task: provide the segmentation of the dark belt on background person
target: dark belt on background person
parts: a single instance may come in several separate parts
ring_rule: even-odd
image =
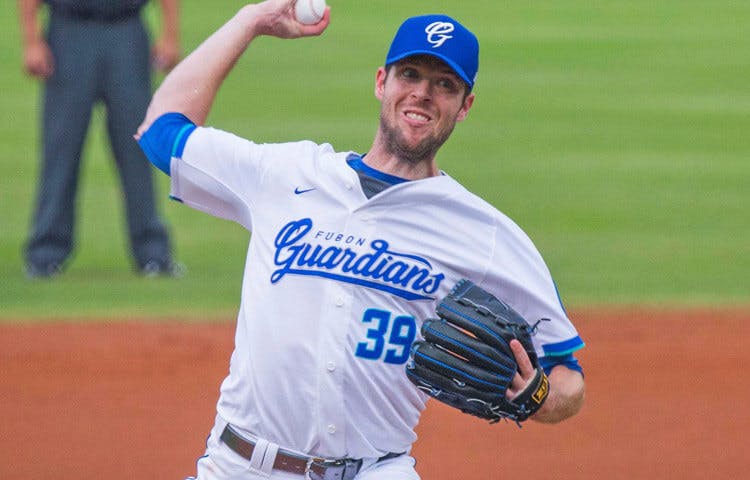
[[[343,458],[337,459],[330,459],[301,455],[279,448],[272,469],[303,475],[312,480],[353,480],[362,467],[362,459]],[[220,438],[231,450],[250,461],[256,444],[244,438],[229,425],[224,428]],[[400,456],[404,453],[389,453],[382,457],[378,458],[377,462]]]
[[[139,14],[141,7],[126,8],[122,10],[110,12],[99,11],[91,9],[78,8],[62,5],[56,5],[51,8],[53,12],[62,16],[78,20],[85,20],[106,23],[114,23],[132,18]]]

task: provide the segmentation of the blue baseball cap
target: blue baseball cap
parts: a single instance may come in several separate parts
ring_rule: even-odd
[[[457,21],[446,15],[426,15],[408,18],[399,28],[392,42],[386,58],[386,66],[410,56],[423,54],[437,57],[446,63],[468,84],[470,89],[474,86],[478,69],[478,62],[479,44],[475,35]]]

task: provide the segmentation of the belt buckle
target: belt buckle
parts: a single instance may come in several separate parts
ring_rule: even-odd
[[[305,472],[305,478],[309,480],[353,480],[361,468],[362,460],[348,459],[327,459],[316,457],[310,457],[307,461]]]
[[[306,480],[323,480],[326,472],[326,469],[324,465],[325,459],[317,457],[308,457],[305,468],[304,476]]]

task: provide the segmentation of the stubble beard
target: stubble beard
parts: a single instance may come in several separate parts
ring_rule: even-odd
[[[455,123],[447,130],[436,135],[431,135],[425,138],[416,145],[410,146],[408,142],[399,129],[389,123],[385,117],[381,112],[380,121],[380,130],[382,134],[383,142],[386,152],[412,165],[427,161],[432,161],[440,148],[450,136],[455,126]]]

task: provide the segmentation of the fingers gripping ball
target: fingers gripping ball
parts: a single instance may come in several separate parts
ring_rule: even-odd
[[[297,0],[295,4],[295,17],[301,24],[312,25],[317,24],[323,17],[326,7],[326,0]]]
[[[522,423],[542,407],[549,391],[548,380],[538,361],[531,337],[535,333],[536,325],[531,326],[511,307],[465,278],[457,283],[448,295],[441,300],[436,311],[438,318],[424,320],[421,331],[425,341],[416,341],[412,346],[411,359],[406,368],[407,377],[419,388],[431,396],[466,413],[494,422],[504,418]],[[536,373],[523,390],[509,400],[506,394],[519,367],[509,344],[512,339],[520,340]]]

